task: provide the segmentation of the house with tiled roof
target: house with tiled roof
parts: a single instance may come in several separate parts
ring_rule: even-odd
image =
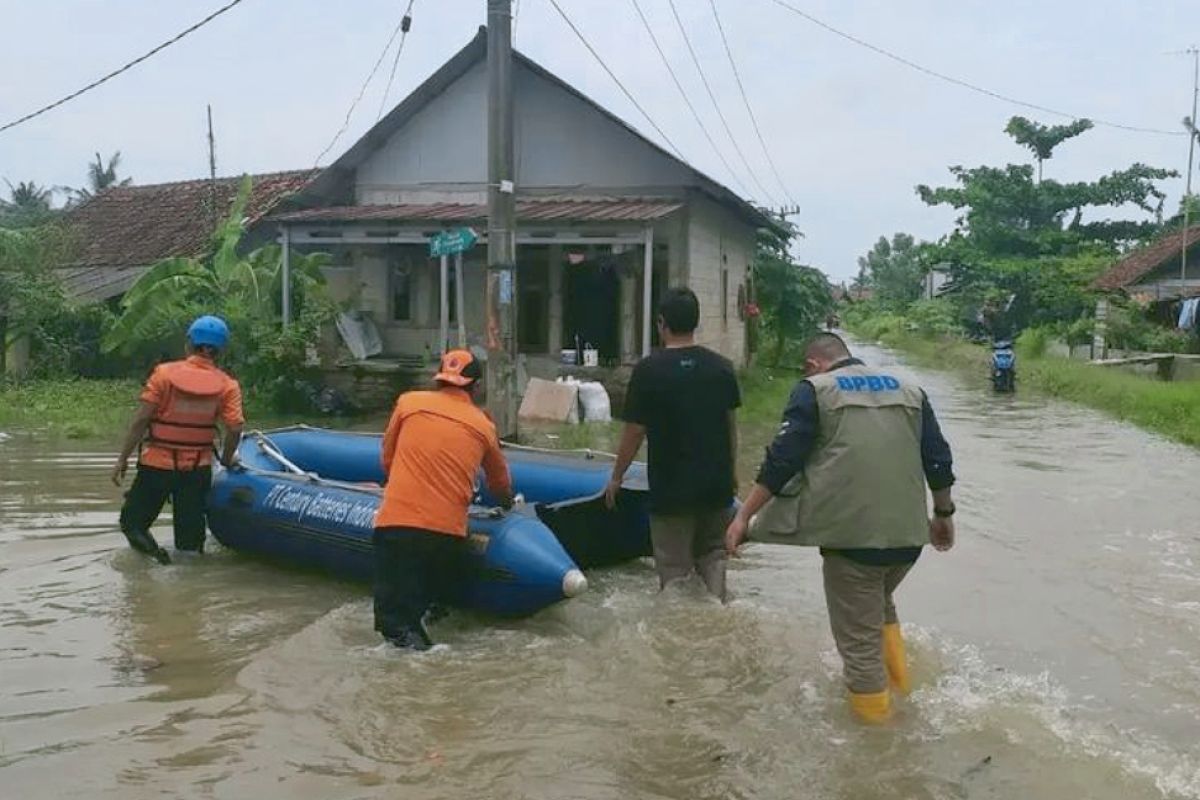
[[[139,186],[115,186],[100,192],[66,215],[66,224],[76,245],[72,262],[58,271],[68,295],[80,301],[101,301],[120,296],[153,264],[164,258],[201,256],[207,251],[215,226],[227,214],[237,194],[241,178],[218,178]],[[260,230],[263,216],[307,184],[317,171],[308,170],[252,176],[252,189],[247,205],[247,223],[251,230]]]
[[[608,366],[629,365],[656,343],[651,309],[668,285],[689,285],[701,299],[700,340],[740,364],[746,359],[745,310],[757,229],[780,224],[759,208],[670,153],[530,59],[514,51],[513,66],[517,270],[515,292],[519,352],[547,364],[559,363],[563,351],[590,346]],[[461,293],[456,273],[430,256],[429,237],[448,228],[470,227],[485,239],[487,182],[487,33],[483,30],[330,165],[314,173],[290,172],[256,178],[249,225],[252,241],[280,240],[289,252],[325,251],[333,257],[326,273],[333,298],[379,335],[379,360],[432,355],[458,343],[459,315],[468,345],[483,343],[486,248],[478,245],[463,256]],[[74,295],[101,300],[123,292],[149,264],[163,257],[202,253],[215,210],[229,208],[235,181],[199,181],[108,190],[71,215],[83,247],[81,261],[62,274]],[[450,329],[443,328],[443,296]]]
[[[1130,296],[1140,296],[1153,301],[1165,301],[1200,295],[1200,226],[1192,226],[1186,232],[1181,229],[1165,235],[1148,245],[1137,249],[1122,258],[1095,281],[1096,288],[1111,292],[1122,292]],[[1183,255],[1186,247],[1187,254],[1186,275],[1184,271]]]

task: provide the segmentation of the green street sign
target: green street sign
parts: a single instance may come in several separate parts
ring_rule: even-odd
[[[430,256],[435,257],[464,252],[472,248],[476,242],[478,237],[471,228],[462,227],[437,233],[429,238]]]

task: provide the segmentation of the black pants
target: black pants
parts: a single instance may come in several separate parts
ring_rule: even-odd
[[[389,527],[375,530],[373,536],[375,567],[374,598],[375,629],[387,638],[397,637],[406,630],[417,627],[425,613],[433,603],[454,603],[459,596],[466,571],[467,544],[465,538],[415,528]]]
[[[125,496],[125,501],[120,514],[120,528],[137,550],[150,537],[149,530],[159,515],[168,497],[172,500],[175,549],[182,551],[202,552],[206,534],[206,501],[211,482],[211,467],[206,466],[187,471],[159,469],[139,464],[134,482]]]

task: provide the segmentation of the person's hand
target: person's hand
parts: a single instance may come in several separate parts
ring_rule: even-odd
[[[127,469],[127,458],[119,458],[112,471],[111,476],[112,483],[116,486],[121,486]]]
[[[616,508],[622,481],[614,477],[610,480],[605,489],[605,502],[606,506],[610,511]]]
[[[239,454],[235,452],[231,459],[223,462],[223,466],[229,470],[235,472],[241,471],[243,468],[242,461]]]
[[[746,540],[748,533],[748,521],[744,520],[739,513],[733,519],[728,526],[725,535],[725,547],[729,556],[733,557],[737,557],[737,548]]]
[[[929,523],[930,542],[935,549],[940,552],[948,551],[953,547],[955,540],[955,526],[952,518],[934,516]]]

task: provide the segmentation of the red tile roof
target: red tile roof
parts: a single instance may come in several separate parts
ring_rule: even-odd
[[[1114,291],[1136,284],[1141,279],[1161,266],[1179,256],[1183,246],[1183,230],[1162,237],[1152,244],[1135,251],[1117,262],[1105,273],[1098,278],[1093,285],[1100,289]],[[1187,239],[1189,249],[1200,243],[1200,226],[1189,228]]]
[[[684,202],[670,199],[520,199],[515,206],[519,223],[559,221],[584,222],[640,222],[661,219],[682,208]],[[462,222],[487,220],[487,207],[483,204],[439,203],[433,204],[372,205],[327,207],[271,215],[271,220],[284,222],[331,223],[368,222]]]
[[[168,257],[201,255],[208,245],[216,221],[226,214],[235,198],[241,178],[218,178],[215,184],[208,179],[140,186],[114,187],[104,191],[67,215],[65,220],[80,248],[75,263],[58,272],[70,297],[101,300],[125,292],[149,265]],[[246,213],[250,225],[272,210],[282,198],[303,188],[317,172],[305,170],[251,176],[252,187]]]

